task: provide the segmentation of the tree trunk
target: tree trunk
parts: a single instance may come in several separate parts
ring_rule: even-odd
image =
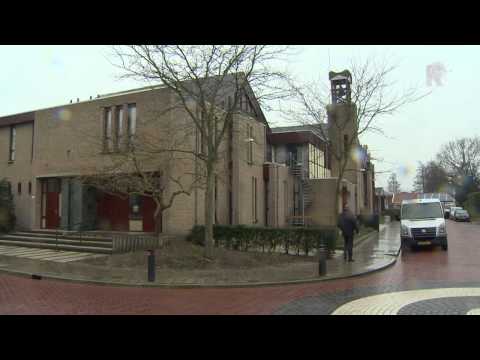
[[[207,177],[206,181],[205,202],[205,257],[211,259],[213,258],[214,241],[213,234],[214,210],[214,171],[213,164],[207,163]]]
[[[161,207],[158,203],[154,213],[155,229],[155,233],[158,238],[158,243],[159,247],[162,247],[166,244],[163,244],[162,233],[162,211]]]

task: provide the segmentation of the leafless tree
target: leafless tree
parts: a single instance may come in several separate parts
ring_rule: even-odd
[[[286,118],[295,122],[312,126],[329,142],[332,159],[337,165],[335,196],[339,198],[344,177],[347,172],[359,171],[357,167],[348,165],[368,159],[368,154],[360,146],[358,138],[367,133],[384,134],[380,121],[386,117],[394,114],[407,105],[419,100],[429,93],[423,93],[415,86],[396,93],[395,88],[395,81],[390,80],[398,66],[390,64],[388,60],[380,60],[374,58],[370,58],[364,61],[351,60],[350,64],[351,82],[351,92],[349,101],[345,104],[330,104],[330,86],[319,80],[306,82],[292,81],[290,84],[296,96],[296,101],[291,107],[283,109],[283,113]],[[338,216],[338,201],[335,201],[335,216]],[[347,140],[341,135],[348,131],[350,135]],[[344,116],[337,116],[338,111],[344,111]]]
[[[452,175],[457,179],[458,179],[470,176],[478,183],[480,179],[480,137],[476,136],[477,137],[463,138],[453,141],[451,141],[441,147],[440,151],[437,156],[438,162]]]
[[[175,199],[181,195],[190,195],[195,188],[202,187],[203,176],[193,173],[178,174],[174,169],[180,160],[174,152],[150,153],[146,147],[141,147],[137,150],[135,146],[129,146],[128,151],[117,152],[110,157],[109,163],[95,168],[86,175],[78,176],[77,179],[87,186],[91,186],[105,193],[127,199],[134,194],[150,198],[155,202],[154,218],[155,222],[155,232],[159,237],[162,232],[162,220],[164,211],[172,207]]]
[[[434,161],[430,161],[426,163],[420,162],[418,166],[414,184],[414,190],[418,192],[429,193],[437,193],[443,192],[447,190],[450,179],[446,171],[438,162]]]
[[[201,151],[197,151],[193,154],[203,163],[205,171],[205,257],[213,258],[214,187],[216,167],[219,160],[221,145],[234,118],[241,110],[239,106],[246,93],[252,93],[263,108],[268,108],[272,100],[283,98],[289,94],[288,88],[282,86],[282,82],[285,78],[285,71],[273,68],[290,52],[289,47],[257,45],[203,45],[199,46],[179,45],[129,45],[114,47],[116,64],[122,71],[122,77],[160,84],[172,91],[176,98],[175,105],[187,112],[193,128],[197,131],[202,140]],[[259,117],[264,117],[261,108],[256,106],[255,111]],[[160,153],[166,149],[159,149]],[[172,148],[168,151],[177,151]]]
[[[437,161],[446,171],[452,184],[456,189],[456,197],[459,202],[463,202],[469,192],[478,191],[480,184],[480,137],[476,136],[469,138],[461,138],[443,145],[437,155]]]
[[[400,188],[400,183],[398,182],[396,173],[391,173],[391,174],[388,180],[388,191],[393,194],[398,193],[401,191]]]

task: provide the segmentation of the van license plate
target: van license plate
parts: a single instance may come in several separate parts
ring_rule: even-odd
[[[429,245],[432,243],[429,241],[418,241],[418,245]]]

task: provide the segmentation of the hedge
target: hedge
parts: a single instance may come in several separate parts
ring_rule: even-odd
[[[0,179],[0,232],[9,232],[14,229],[16,219],[14,213],[14,205],[13,198],[9,184],[5,179]]]
[[[473,192],[475,193],[471,193],[467,196],[467,200],[463,203],[464,207],[469,213],[471,217],[476,218],[480,217],[480,192]]]
[[[358,218],[359,223],[364,226],[367,227],[374,228],[372,229],[378,230],[379,228],[379,222],[380,220],[379,215],[374,214],[372,215],[359,215]]]
[[[283,249],[285,254],[290,254],[292,249],[295,254],[300,255],[300,252],[307,255],[312,251],[322,248],[332,251],[335,249],[337,231],[335,227],[313,228],[304,228],[300,227],[288,228],[251,227],[243,225],[214,225],[213,231],[214,235],[215,246],[230,249],[243,251],[254,250],[259,250],[271,252],[279,248]],[[187,237],[187,241],[203,246],[205,241],[204,233],[205,229],[203,225],[198,225],[193,227],[190,233]]]
[[[400,209],[395,209],[391,208],[393,209],[387,209],[382,212],[382,215],[386,215],[391,217],[389,218],[393,221],[394,220],[400,220]]]

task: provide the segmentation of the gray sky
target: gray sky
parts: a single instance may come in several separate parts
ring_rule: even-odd
[[[388,56],[399,66],[395,74],[396,85],[399,90],[414,84],[425,90],[433,90],[431,95],[417,103],[409,105],[393,116],[382,119],[382,127],[388,137],[371,134],[364,137],[361,142],[368,144],[374,156],[385,160],[376,164],[376,171],[396,170],[402,190],[411,190],[418,161],[432,160],[442,144],[459,137],[478,135],[480,126],[476,113],[472,111],[477,101],[476,96],[480,91],[480,75],[476,73],[476,64],[480,63],[480,46],[300,46],[302,50],[290,65],[290,69],[306,79],[319,77],[328,82],[328,70],[340,71],[348,67],[348,61],[353,57],[360,59],[370,56]],[[86,100],[91,96],[143,86],[144,84],[117,79],[118,71],[108,61],[110,49],[104,46],[0,46],[0,116],[69,103],[70,99]],[[426,87],[426,66],[433,63],[441,63],[448,69],[441,86]],[[274,113],[267,115],[268,120],[276,125],[286,124]],[[377,186],[386,186],[387,174],[378,174]]]

